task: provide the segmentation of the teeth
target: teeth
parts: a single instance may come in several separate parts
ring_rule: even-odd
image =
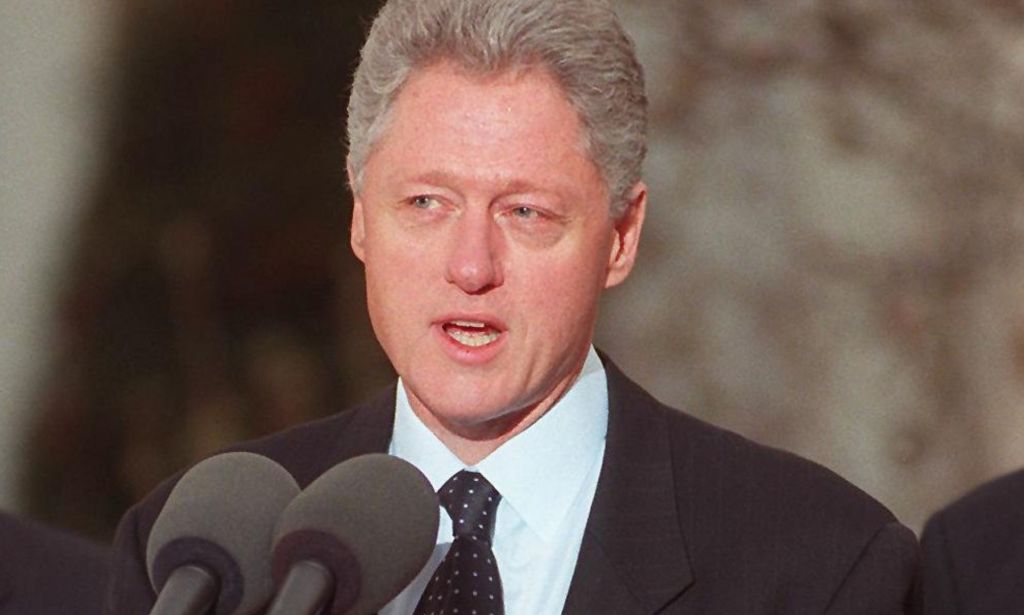
[[[495,332],[483,333],[472,333],[454,329],[447,329],[448,335],[460,343],[470,347],[480,347],[491,343],[498,339],[499,333]],[[457,322],[453,324],[460,324],[460,326],[469,326]]]
[[[475,328],[484,328],[487,326],[485,323],[474,321],[455,320],[450,322],[453,324],[459,326]]]

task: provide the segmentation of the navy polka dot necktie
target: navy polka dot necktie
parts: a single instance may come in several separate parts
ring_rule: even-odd
[[[493,537],[496,511],[501,495],[481,474],[463,470],[451,477],[438,492],[440,501],[451,517],[454,537],[451,547],[426,587],[415,611],[415,615],[504,615],[504,610],[501,583],[496,560],[491,547]]]

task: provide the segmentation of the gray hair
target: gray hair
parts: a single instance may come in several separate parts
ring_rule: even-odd
[[[363,169],[370,153],[387,128],[391,105],[412,72],[443,60],[454,61],[465,69],[485,75],[521,67],[542,66],[556,79],[579,115],[584,135],[582,144],[604,178],[611,201],[611,214],[617,218],[625,211],[632,188],[640,179],[643,160],[646,154],[647,102],[642,68],[636,57],[634,45],[620,24],[608,0],[388,0],[374,19],[356,71],[348,106],[347,130],[353,190],[358,191]]]

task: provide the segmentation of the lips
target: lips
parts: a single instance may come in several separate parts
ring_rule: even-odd
[[[482,348],[495,342],[501,337],[502,331],[499,327],[482,320],[462,319],[452,319],[443,323],[442,328],[447,336],[461,345],[471,348]]]

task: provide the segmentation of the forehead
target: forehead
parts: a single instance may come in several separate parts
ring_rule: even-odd
[[[388,125],[370,158],[370,166],[377,158],[383,173],[390,174],[408,171],[411,166],[421,170],[487,177],[501,176],[511,181],[521,180],[521,174],[544,182],[579,181],[582,175],[591,180],[599,175],[586,151],[580,117],[556,80],[544,68],[522,67],[486,75],[470,72],[450,62],[442,62],[413,71],[391,107]]]

